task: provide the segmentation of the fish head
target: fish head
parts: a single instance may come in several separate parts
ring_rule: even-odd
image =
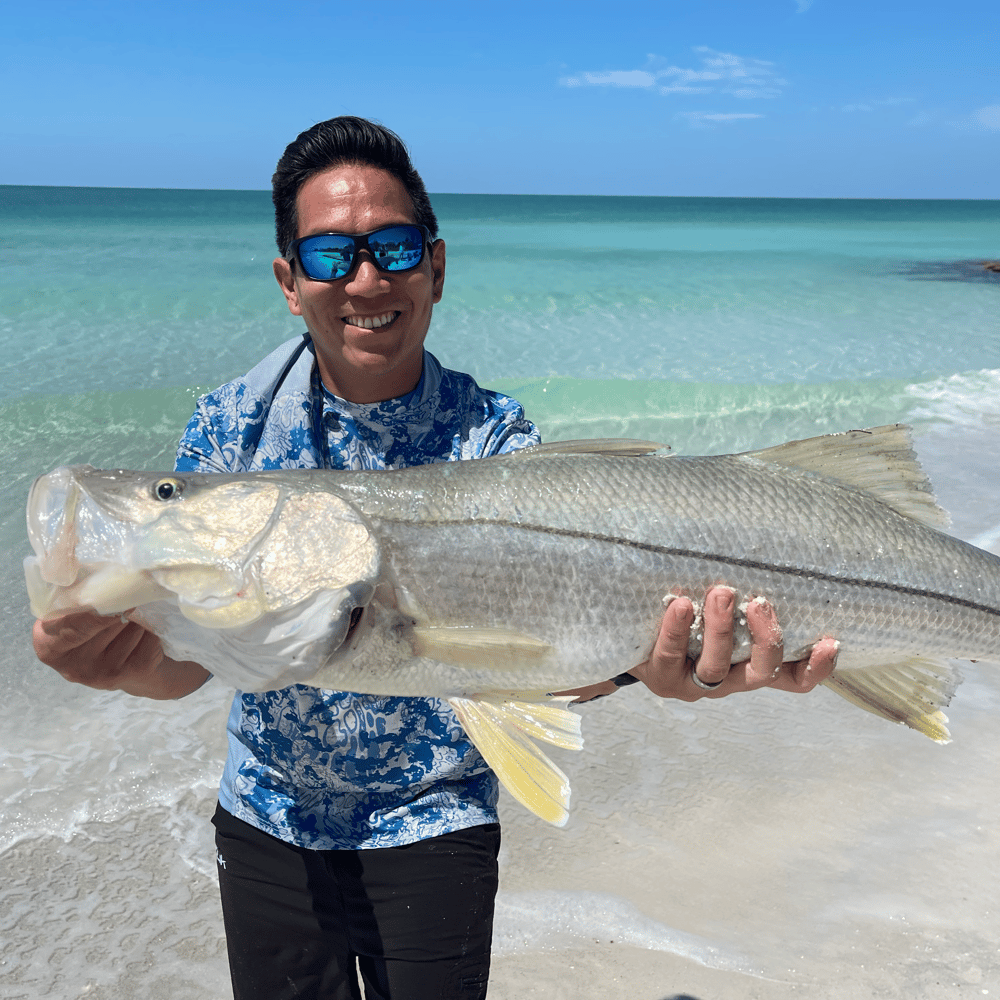
[[[281,472],[240,475],[137,472],[80,466],[59,468],[35,481],[27,507],[28,534],[35,554],[24,562],[33,613],[42,618],[86,608],[110,615],[158,601],[175,602],[186,619],[210,629],[240,629],[274,614],[280,615],[323,592],[328,615],[338,623],[349,622],[354,608],[374,591],[382,560],[375,536],[353,506],[317,483]]]

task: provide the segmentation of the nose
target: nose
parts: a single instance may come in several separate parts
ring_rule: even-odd
[[[372,297],[385,294],[389,287],[388,275],[376,267],[368,251],[364,250],[359,253],[355,267],[347,279],[345,290],[349,295]]]

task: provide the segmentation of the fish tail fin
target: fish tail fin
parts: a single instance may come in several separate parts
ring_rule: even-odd
[[[536,745],[535,739],[563,748],[578,750],[582,748],[581,717],[563,707],[573,698],[520,692],[515,695],[490,692],[470,697],[455,697],[448,699],[471,740],[514,798],[541,818],[560,827],[565,825],[569,817],[570,785],[568,778]]]
[[[910,657],[902,661],[886,664],[840,667],[823,683],[851,703],[875,715],[909,727],[940,743],[949,743],[951,738],[946,724],[948,720],[941,708],[948,705],[961,678],[960,672],[947,661],[916,657]]]

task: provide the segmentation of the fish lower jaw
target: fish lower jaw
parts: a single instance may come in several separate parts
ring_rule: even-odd
[[[48,618],[78,610],[90,609],[101,615],[119,614],[142,605],[173,597],[172,593],[155,582],[146,572],[131,570],[112,564],[102,565],[88,571],[82,571],[75,582],[67,587],[51,584],[45,579],[38,559],[25,559],[25,571],[32,611],[38,618]]]

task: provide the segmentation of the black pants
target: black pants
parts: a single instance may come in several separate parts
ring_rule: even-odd
[[[214,815],[222,902],[235,1000],[361,1000],[356,964],[364,980],[366,1000],[481,1000],[487,994],[500,831],[497,824],[476,827],[400,847],[382,849],[318,851],[293,846],[236,819],[220,806]]]

